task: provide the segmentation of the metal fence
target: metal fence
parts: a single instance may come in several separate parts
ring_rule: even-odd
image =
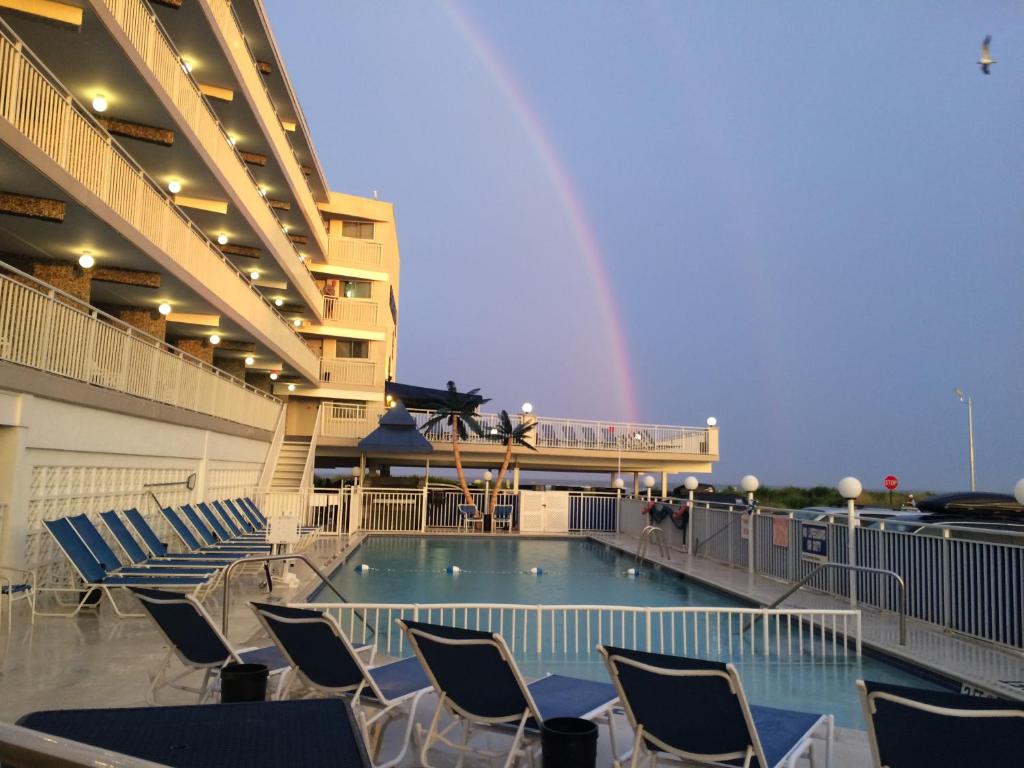
[[[1006,533],[1006,543],[969,538],[993,539],[993,532],[926,526],[916,533],[857,526],[855,536],[856,564],[896,572],[906,581],[907,615],[971,636],[1015,648],[1024,648],[1024,540]],[[814,522],[794,518],[788,510],[757,509],[751,516],[742,505],[732,507],[697,502],[693,514],[695,554],[738,567],[749,568],[752,552],[754,572],[794,583],[812,571],[821,560],[802,552],[804,526],[815,526],[827,562],[847,564],[849,560],[847,523],[826,519]],[[862,572],[855,577],[859,603],[894,612],[898,606],[897,586],[890,580]],[[839,597],[849,596],[850,575],[831,569],[816,575],[807,586]]]
[[[499,633],[519,660],[586,659],[594,657],[598,643],[654,652],[695,656],[702,658],[740,658],[751,656],[837,658],[861,654],[861,620],[860,611],[699,607],[656,607],[579,605],[340,603],[313,603],[300,606],[319,609],[332,615],[353,642],[374,645],[378,653],[401,657],[411,652],[394,620],[400,618]]]

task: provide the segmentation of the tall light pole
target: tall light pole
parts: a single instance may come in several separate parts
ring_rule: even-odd
[[[854,500],[862,494],[862,484],[855,477],[844,477],[837,485],[837,489],[847,503],[848,565],[857,566],[855,534],[857,523],[857,514]],[[849,569],[849,597],[851,609],[857,606],[857,575],[855,570]]]
[[[966,403],[968,414],[969,444],[970,485],[971,492],[976,491],[975,476],[974,441],[973,440],[973,401],[971,396],[965,394],[958,386],[954,391],[955,395],[962,403]]]
[[[687,538],[687,552],[692,555],[693,549],[695,521],[694,492],[699,487],[699,482],[697,478],[693,476],[687,476],[684,481],[684,486],[688,493],[688,500],[689,506],[687,514],[688,515]]]

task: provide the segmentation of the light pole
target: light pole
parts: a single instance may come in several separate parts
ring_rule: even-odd
[[[972,493],[976,490],[975,477],[974,443],[973,438],[973,401],[971,396],[965,394],[958,386],[954,391],[955,395],[962,403],[966,403],[968,412],[969,444],[970,485]]]
[[[837,489],[842,497],[847,500],[848,552],[848,565],[857,566],[855,535],[855,531],[857,524],[857,514],[854,501],[862,494],[862,485],[859,480],[853,477],[844,477],[837,485]],[[849,592],[851,609],[857,606],[857,579],[856,572],[851,568],[849,572]]]
[[[624,487],[624,480],[618,476],[613,480],[613,486],[616,492],[616,528],[617,532],[621,532],[621,521],[620,510],[622,491]]]
[[[646,489],[646,497],[648,502],[651,502],[652,488],[655,483],[655,479],[652,475],[648,475],[644,477],[643,484]]]
[[[755,523],[753,513],[754,497],[754,493],[759,487],[759,481],[757,477],[752,475],[745,475],[741,480],[740,484],[742,489],[747,495],[748,512],[744,514],[750,514],[747,534],[748,548],[748,573],[754,573],[754,533]]]
[[[689,506],[687,514],[689,515],[687,527],[687,552],[692,555],[693,553],[693,545],[695,521],[694,492],[699,485],[698,479],[693,476],[687,476],[684,481],[684,486],[688,493],[688,500]]]
[[[485,488],[484,511],[486,512],[490,510],[489,497],[489,487],[490,483],[493,478],[493,474],[490,470],[486,470],[483,476],[485,483]]]
[[[1024,505],[1024,479],[1021,479],[1015,484],[1013,492],[1016,499],[1019,504]]]

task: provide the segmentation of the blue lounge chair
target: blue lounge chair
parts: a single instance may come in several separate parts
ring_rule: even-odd
[[[164,554],[149,556],[116,512],[111,510],[100,514],[100,518],[133,565],[188,565],[198,567],[221,568],[226,566],[238,558],[225,555],[198,555],[191,553],[168,555],[164,547]]]
[[[93,555],[101,564],[108,574],[117,574],[130,573],[146,575],[193,575],[205,577],[214,577],[217,569],[212,567],[193,564],[167,564],[157,565],[147,561],[137,565],[125,566],[105,541],[102,536],[85,514],[67,517],[73,528]]]
[[[202,545],[184,521],[169,507],[161,508],[161,513],[188,552],[185,556],[216,556],[240,558],[251,552],[246,549],[212,546],[207,547]],[[161,556],[170,554],[169,550],[137,510],[128,508],[124,513],[129,523],[135,530],[154,556]]]
[[[246,551],[252,553],[267,553],[271,548],[267,545],[261,545],[248,542],[227,542],[222,540],[209,529],[192,506],[185,503],[180,508],[193,528],[200,536],[207,547],[214,547],[236,551]],[[162,512],[169,521],[175,518],[180,519],[173,511],[165,507]]]
[[[867,681],[856,681],[867,724],[874,768],[941,768],[945,766],[1001,766],[1020,765],[1024,760],[1024,703],[926,690]]]
[[[150,569],[138,569],[142,573],[128,572],[117,574],[109,574],[78,535],[67,518],[44,522],[45,526],[69,561],[83,584],[81,588],[75,585],[67,587],[48,586],[44,587],[37,585],[36,592],[75,593],[80,598],[71,613],[45,613],[38,610],[38,596],[33,606],[38,615],[62,616],[66,617],[75,615],[88,605],[99,605],[91,599],[95,590],[107,596],[116,613],[123,617],[144,615],[137,613],[128,613],[121,610],[114,599],[111,590],[115,588],[137,587],[188,589],[197,592],[210,584],[209,578],[189,575],[151,575]]]
[[[510,532],[513,518],[513,505],[509,504],[498,504],[495,506],[493,523],[494,531],[503,527]]]
[[[811,748],[812,734],[823,731],[826,742],[826,767],[830,761],[834,729],[832,716],[748,705],[739,676],[732,664],[597,645],[635,735],[631,752],[616,757],[615,766],[631,756],[630,766],[639,766],[643,760],[653,766],[659,758],[673,757],[685,764],[740,765],[762,768],[790,767]]]
[[[279,687],[291,666],[275,645],[235,649],[217,627],[200,603],[190,595],[142,588],[132,590],[168,644],[169,651],[152,677],[145,701],[154,705],[156,692],[164,686],[198,694],[200,703],[205,703],[215,692],[220,678],[215,675],[227,662],[265,664]],[[191,687],[179,683],[183,678],[197,671],[204,673],[200,687]],[[168,678],[168,670],[175,657],[185,669]]]
[[[265,543],[265,535],[261,534],[247,534],[243,536],[236,536],[226,528],[224,524],[205,502],[199,502],[196,506],[217,538],[223,543]]]
[[[540,725],[547,719],[558,717],[576,717],[594,720],[602,718],[609,722],[611,709],[617,698],[614,688],[608,684],[558,675],[549,675],[527,685],[517,667],[508,646],[499,634],[398,619],[398,623],[428,674],[439,698],[438,705],[421,748],[421,765],[429,766],[428,752],[436,744],[441,743],[460,753],[492,758],[503,754],[468,746],[472,728],[477,726],[516,729],[504,765],[511,766],[523,755],[532,760],[534,748],[531,744],[539,734]],[[450,740],[448,734],[459,724],[463,730],[462,743]],[[455,719],[443,728],[439,727],[441,714],[447,712]],[[609,727],[614,752],[614,735]]]
[[[299,680],[313,689],[332,695],[351,695],[353,708],[367,744],[379,744],[384,726],[401,711],[405,709],[406,725],[399,752],[385,762],[375,762],[376,768],[387,768],[399,764],[407,752],[415,717],[416,708],[422,696],[431,689],[431,683],[417,659],[409,658],[372,668],[360,658],[358,652],[335,621],[319,611],[258,603],[250,603],[262,624],[291,664]],[[368,707],[377,710],[368,716]],[[282,696],[288,691],[286,686],[281,691]]]
[[[224,499],[224,506],[234,513],[244,529],[251,532],[259,532],[266,533],[269,522],[265,517],[257,517],[247,506],[246,501],[240,498],[233,501]],[[300,526],[299,531],[303,538],[300,549],[308,546],[323,529],[322,526]]]
[[[483,518],[474,504],[459,504],[457,509],[460,516],[460,525],[463,531],[469,531],[475,528],[478,523],[482,526]]]

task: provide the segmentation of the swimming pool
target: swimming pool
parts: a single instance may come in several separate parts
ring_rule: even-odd
[[[586,605],[647,606],[656,608],[713,606],[722,609],[745,609],[748,604],[664,569],[641,569],[639,576],[628,573],[635,565],[634,558],[595,541],[505,538],[423,537],[370,537],[330,578],[348,600],[359,603],[438,604],[516,604],[524,610],[494,612],[485,617],[461,610],[451,618],[461,625],[500,630],[512,646],[523,673],[532,676],[551,671],[604,681],[607,675],[597,653],[588,652],[596,642],[643,642],[647,632],[666,651],[732,662],[737,666],[750,702],[805,711],[834,713],[838,725],[865,728],[853,681],[860,678],[937,689],[932,681],[876,659],[839,648],[824,656],[814,653],[808,633],[790,625],[742,633],[740,617],[724,625],[720,614],[677,616],[656,611],[654,621],[641,613],[603,615],[582,620],[565,611],[534,614],[525,607],[540,605]],[[762,632],[779,634],[776,652],[763,656]],[[361,627],[350,613],[346,630],[358,633]],[[384,625],[393,623],[390,615],[373,630],[395,634]],[[393,638],[398,655],[409,654],[396,634]],[[313,598],[328,603],[333,596],[329,591]]]

